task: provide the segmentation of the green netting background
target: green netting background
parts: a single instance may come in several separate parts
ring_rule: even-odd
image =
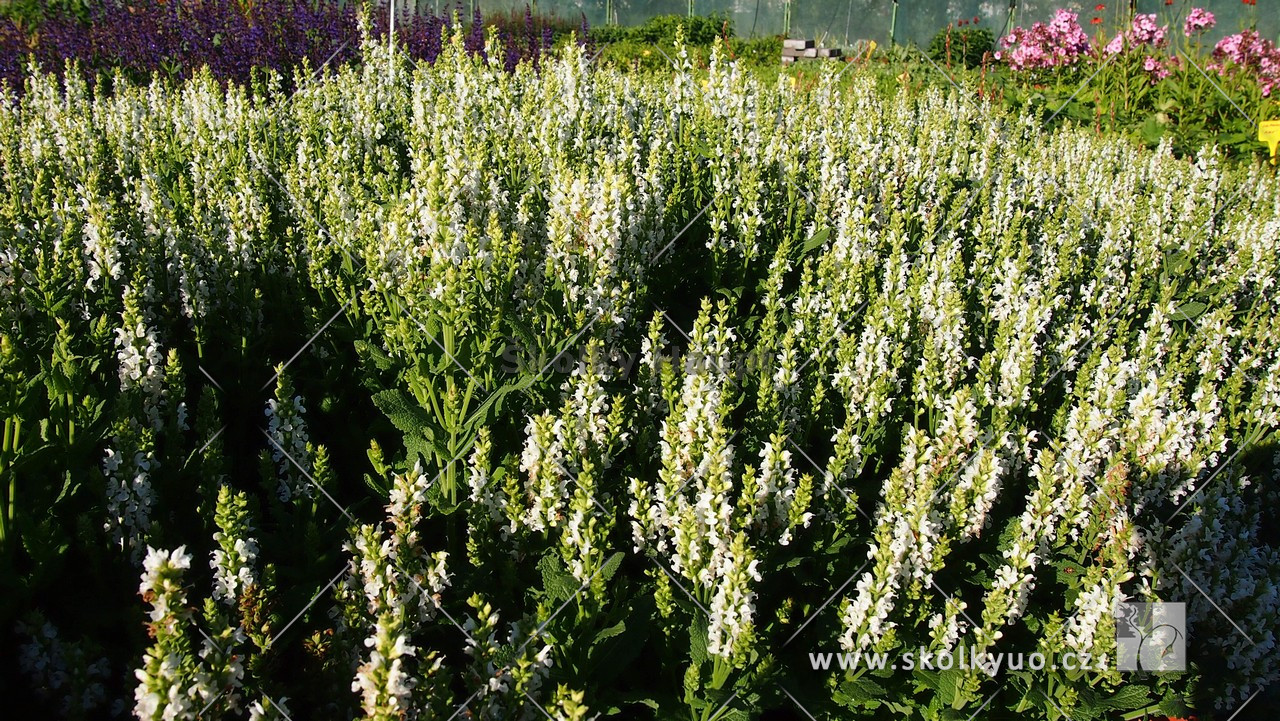
[[[1078,13],[1086,32],[1108,27],[1113,34],[1122,17],[1127,17],[1129,0],[1012,0],[986,0],[899,0],[894,38],[898,43],[915,42],[924,46],[948,22],[979,17],[981,25],[1000,35],[1014,25],[1028,26],[1035,21],[1048,21],[1056,8],[1063,7]],[[829,45],[848,45],[859,40],[873,40],[881,44],[888,42],[893,18],[892,0],[791,0],[791,37],[822,39]],[[1180,36],[1182,23],[1191,7],[1202,7],[1215,13],[1219,25],[1205,37],[1212,41],[1251,25],[1272,40],[1280,39],[1280,0],[1259,0],[1256,6],[1246,6],[1239,0],[1177,0],[1170,6],[1163,0],[1135,0],[1138,12],[1155,13]],[[478,3],[483,11],[522,9],[529,3],[539,12],[575,18],[584,15],[592,26],[606,24],[606,8],[610,6],[618,24],[636,25],[657,14],[687,14],[691,4],[686,0],[490,0]],[[731,17],[737,34],[744,37],[782,34],[787,2],[783,0],[693,0],[694,14],[722,13]],[[451,3],[417,0],[418,6]],[[1095,16],[1103,18],[1103,24],[1095,27],[1090,21]],[[1101,12],[1094,10],[1100,1],[1108,6]],[[463,0],[463,5],[469,8],[474,0]]]

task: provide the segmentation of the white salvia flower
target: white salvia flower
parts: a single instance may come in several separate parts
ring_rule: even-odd
[[[356,528],[356,536],[346,547],[353,556],[350,562],[361,604],[361,612],[372,621],[365,644],[369,650],[356,672],[351,689],[360,693],[362,708],[369,718],[397,718],[411,711],[417,681],[411,663],[418,651],[408,640],[435,616],[439,604],[435,597],[449,585],[446,552],[427,553],[420,547],[417,527],[422,518],[430,481],[418,461],[409,473],[394,475],[387,512],[388,536],[382,527],[366,525]],[[437,669],[437,665],[420,670],[429,676]],[[428,664],[433,655],[420,661]]]
[[[309,437],[304,416],[306,410],[300,395],[290,397],[269,399],[264,413],[267,419],[267,432],[271,440],[270,452],[280,478],[277,493],[281,502],[289,502],[296,498],[313,498],[314,487],[307,475],[311,472],[311,460],[308,448]]]
[[[266,699],[253,702],[249,708],[249,721],[286,721],[291,717],[286,703],[288,698],[282,697],[277,699]]]
[[[155,464],[154,457],[148,452],[139,451],[128,453],[128,442],[117,435],[115,441],[125,447],[120,450],[108,448],[105,453],[102,469],[107,481],[106,494],[107,519],[103,529],[111,534],[113,542],[122,549],[128,549],[135,563],[139,559],[150,529],[150,516],[155,500],[150,479],[151,470]]]
[[[247,497],[241,493],[234,493],[228,486],[221,486],[215,507],[215,520],[219,530],[213,534],[213,539],[220,547],[212,551],[209,565],[214,572],[213,598],[235,607],[246,589],[258,581],[255,567],[258,556],[258,546],[249,517]]]

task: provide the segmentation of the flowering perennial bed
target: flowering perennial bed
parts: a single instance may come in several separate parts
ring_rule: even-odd
[[[826,68],[812,87],[761,84],[716,53],[707,72],[695,72],[682,51],[669,78],[638,79],[591,67],[581,49],[507,73],[497,47],[482,60],[458,33],[430,67],[367,44],[364,65],[255,97],[201,74],[182,84],[128,85],[95,97],[77,76],[39,77],[0,104],[0,338],[5,616],[22,645],[19,670],[51,709],[72,717],[117,713],[147,719],[226,718],[751,718],[768,709],[839,717],[1010,718],[1231,712],[1279,675],[1273,659],[1278,608],[1274,431],[1280,422],[1280,322],[1276,317],[1280,199],[1274,174],[1205,152],[1189,161],[1073,130],[1044,135],[1033,122],[952,95],[879,95],[869,77],[839,86]],[[810,652],[923,649],[1092,654],[1101,671],[815,672]],[[1114,602],[1157,598],[1187,603],[1189,671],[1170,675],[1115,671]]]

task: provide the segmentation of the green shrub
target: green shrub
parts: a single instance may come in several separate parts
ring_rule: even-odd
[[[994,48],[995,36],[989,29],[977,27],[966,27],[960,28],[949,25],[934,36],[930,43],[928,50],[929,56],[940,62],[948,62],[973,67],[981,65],[985,53]]]
[[[608,43],[630,42],[669,45],[675,41],[677,29],[683,27],[686,44],[693,46],[706,46],[712,44],[716,38],[724,35],[733,36],[732,21],[725,15],[714,13],[708,16],[687,16],[674,14],[654,16],[641,26],[608,26],[593,28],[590,32],[593,41],[603,44]]]
[[[730,49],[734,56],[746,65],[753,66],[764,66],[779,65],[782,47],[782,41],[780,36],[772,36],[752,39],[732,39],[729,44]]]

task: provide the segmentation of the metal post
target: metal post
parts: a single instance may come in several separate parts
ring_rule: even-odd
[[[784,4],[783,35],[785,37],[790,37],[791,15],[791,0],[785,0]]]
[[[898,0],[893,0],[889,43],[890,47],[894,47],[896,40],[896,23],[899,6]]]

